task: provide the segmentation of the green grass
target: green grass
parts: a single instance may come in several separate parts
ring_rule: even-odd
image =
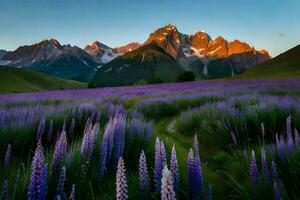
[[[68,89],[77,88],[85,88],[87,84],[74,81],[71,81],[53,77],[51,77],[45,74],[36,72],[27,71],[22,69],[14,68],[10,67],[0,66],[0,94],[9,93],[31,92],[35,91],[54,90]]]
[[[297,46],[278,56],[270,60],[256,66],[233,78],[234,79],[276,79],[291,78],[300,77],[300,45]]]

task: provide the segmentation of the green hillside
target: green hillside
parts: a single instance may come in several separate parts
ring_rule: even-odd
[[[178,64],[174,59],[155,43],[151,43],[117,58],[100,68],[90,83],[95,86],[113,86],[128,85],[132,85],[142,80],[148,79],[153,77],[157,77],[161,79],[165,82],[175,81],[178,75],[185,70],[181,67]]]
[[[297,46],[278,56],[268,61],[258,65],[247,71],[246,71],[238,76],[234,77],[236,79],[274,79],[289,78],[300,77],[300,45]]]
[[[28,71],[21,69],[10,67],[0,66],[0,94],[7,93],[31,92],[33,91],[54,90],[64,89],[79,88],[85,88],[87,84],[74,81],[70,81],[49,76],[42,73]]]

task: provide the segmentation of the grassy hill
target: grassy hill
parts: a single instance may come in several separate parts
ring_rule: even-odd
[[[53,77],[51,77],[45,74],[37,72],[33,72],[11,67],[0,66],[0,94],[7,93],[12,93],[27,92],[47,90],[57,90],[64,89],[79,88],[85,88],[87,84],[74,81],[71,81]]]
[[[233,78],[236,79],[272,79],[291,78],[300,77],[300,45],[299,45],[295,47],[270,60],[258,65],[243,73]]]
[[[168,82],[176,80],[177,76],[185,70],[181,67],[178,64],[174,59],[155,43],[151,43],[117,58],[100,68],[92,79],[91,84],[95,86],[111,86],[132,85],[142,80],[148,79],[153,77],[157,77],[161,79],[165,82]]]

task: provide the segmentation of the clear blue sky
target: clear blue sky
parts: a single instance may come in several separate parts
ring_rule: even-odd
[[[68,43],[82,47],[96,40],[113,47],[135,41],[142,42],[147,38],[150,32],[168,23],[176,25],[181,32],[190,34],[203,29],[213,37],[221,35],[230,40],[237,38],[253,45],[259,49],[266,49],[274,56],[300,43],[300,0],[68,0],[0,0],[0,49],[12,50],[21,45],[34,43],[44,39],[55,38],[64,44]]]

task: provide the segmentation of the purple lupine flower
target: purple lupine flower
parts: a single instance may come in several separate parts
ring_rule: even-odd
[[[162,164],[161,147],[161,143],[158,137],[157,136],[155,143],[155,155],[154,172],[154,181],[157,193],[158,192],[160,191],[160,186],[162,174]]]
[[[2,200],[9,200],[10,199],[9,196],[9,191],[8,180],[6,179],[5,181],[4,179],[2,191],[1,197],[2,195]]]
[[[276,145],[278,154],[281,161],[284,162],[285,158],[285,147],[286,147],[283,136],[278,137],[278,134],[276,134]]]
[[[36,138],[38,142],[42,137],[45,129],[45,121],[46,120],[42,119],[39,124],[37,129]]]
[[[57,187],[56,196],[58,196],[62,199],[66,199],[66,194],[64,190],[65,183],[66,179],[66,168],[64,167],[62,167],[61,173],[59,178]]]
[[[31,174],[29,186],[28,195],[28,200],[41,200],[46,199],[47,193],[47,167],[45,163],[45,159],[42,144],[41,146],[41,141],[39,140],[32,163],[31,168]]]
[[[264,147],[262,147],[261,150],[261,157],[262,169],[265,180],[265,181],[269,182],[267,181],[270,181],[270,177],[268,168],[266,159],[266,155]]]
[[[52,139],[53,131],[53,120],[51,120],[50,123],[48,131],[47,140],[49,143]]]
[[[125,171],[125,163],[122,157],[120,157],[118,164],[116,178],[116,200],[126,200],[128,199],[127,190],[127,183]]]
[[[100,125],[101,124],[98,123],[94,124],[94,125],[90,133],[89,142],[88,155],[91,161],[93,154],[96,143],[97,139],[99,133]]]
[[[125,133],[126,119],[124,114],[123,113],[119,113],[115,118],[116,122],[115,121],[114,136],[114,144],[113,149],[114,147],[113,162],[115,166],[116,166],[119,159],[122,155],[124,150],[125,144]]]
[[[147,192],[149,185],[149,179],[148,170],[147,166],[146,157],[144,153],[144,151],[142,151],[141,155],[140,153],[139,164],[139,176],[140,182],[141,198],[145,199],[144,198]]]
[[[108,123],[106,127],[105,131],[107,131],[108,138],[107,149],[107,161],[108,163],[111,159],[113,152],[114,136],[114,132],[116,120],[116,117],[112,118],[111,118]]]
[[[258,170],[256,162],[255,153],[253,149],[252,152],[251,162],[250,171],[250,175],[251,181],[254,187],[255,186],[257,185],[259,181],[259,177]]]
[[[212,187],[210,184],[207,189],[207,191],[205,196],[205,200],[211,200],[212,198]]]
[[[161,188],[161,200],[176,200],[176,194],[174,190],[173,179],[171,171],[169,170],[168,169],[167,165],[165,165],[162,173]]]
[[[188,156],[187,171],[188,169],[188,182],[190,197],[192,198],[194,197],[195,187],[195,164],[194,153],[193,149],[190,149]]]
[[[201,194],[203,190],[203,177],[201,163],[200,157],[199,153],[197,154],[195,154],[195,171],[194,169],[195,175],[195,181],[196,187],[195,192],[197,195],[197,196]]]
[[[202,172],[201,161],[199,151],[199,144],[198,139],[196,134],[194,137],[194,154],[193,152],[194,160],[194,175],[193,179],[195,187],[193,192],[194,196],[200,196],[201,192],[202,194],[203,186],[203,177]]]
[[[10,160],[11,158],[11,153],[12,149],[11,151],[11,146],[12,145],[8,144],[4,160],[4,169],[8,169]]]
[[[98,180],[99,180],[104,176],[106,169],[106,165],[108,161],[108,157],[107,159],[108,153],[108,148],[109,136],[111,133],[112,135],[110,126],[112,126],[111,119],[106,126],[103,136],[102,141],[100,147],[100,157],[98,169]]]
[[[162,165],[161,171],[162,171],[164,166],[167,165],[167,161],[166,154],[165,146],[162,140],[160,145],[161,155],[161,167]]]
[[[75,190],[75,184],[72,185],[72,191],[71,189],[69,200],[75,200],[76,191]]]
[[[282,200],[282,199],[279,188],[278,187],[276,181],[274,181],[274,199],[277,200]]]
[[[272,176],[274,181],[278,180],[279,176],[278,175],[276,164],[273,160],[271,164]]]
[[[173,178],[174,188],[177,193],[179,189],[179,173],[177,157],[176,153],[175,144],[174,144],[172,148],[171,155],[170,166],[170,170]]]
[[[81,149],[80,154],[81,152],[81,158],[86,159],[86,158],[90,160],[92,159],[92,154],[93,156],[94,149],[98,135],[99,131],[99,127],[100,127],[99,123],[94,124],[94,125],[88,121],[89,125],[86,125],[86,128],[84,132],[84,136],[82,142]]]
[[[53,156],[52,170],[52,174],[55,174],[57,169],[59,168],[61,163],[65,156],[67,152],[67,139],[66,132],[64,131],[63,130],[61,134],[55,145]]]

